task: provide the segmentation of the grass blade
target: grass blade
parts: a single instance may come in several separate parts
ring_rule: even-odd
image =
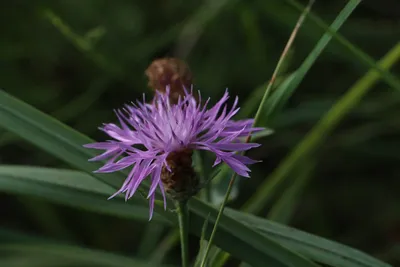
[[[265,181],[242,209],[254,213],[259,211],[272,196],[272,193],[297,165],[302,159],[310,155],[324,139],[335,127],[348,112],[356,105],[372,86],[376,84],[381,76],[376,70],[370,70],[364,77],[355,83],[341,99],[337,102],[292,152],[274,171]],[[400,42],[378,63],[384,69],[388,69],[400,59]]]
[[[265,115],[266,119],[270,122],[273,118],[273,114],[276,114],[280,112],[287,101],[297,88],[313,65],[317,59],[321,54],[333,37],[331,32],[337,32],[344,23],[362,0],[351,0],[343,9],[334,21],[330,27],[330,32],[327,31],[321,38],[318,42],[314,48],[298,69],[298,70],[291,74],[285,81],[274,93],[269,99],[266,106]]]
[[[148,211],[147,204],[140,198],[133,197],[131,201],[127,202],[122,197],[118,197],[111,201],[106,200],[110,194],[114,192],[112,188],[97,181],[90,175],[82,172],[70,170],[47,168],[6,165],[0,165],[0,191],[14,194],[31,196],[45,199],[49,201],[69,206],[76,208],[119,217],[148,222]],[[154,221],[164,224],[169,224],[169,221],[155,213]]]
[[[383,68],[377,65],[374,59],[364,52],[359,48],[354,45],[340,34],[331,27],[330,27],[321,19],[310,11],[309,15],[309,19],[315,22],[315,24],[323,29],[327,33],[333,36],[337,42],[338,42],[351,52],[351,54],[355,56],[357,60],[363,63],[370,68],[375,70],[381,75],[383,80],[394,89],[400,90],[400,80],[392,74]],[[294,0],[287,0],[291,5],[300,11],[302,11],[304,8],[300,3]],[[361,2],[361,0],[354,1],[349,1],[349,4],[357,2]]]
[[[76,199],[77,207],[124,218],[136,220],[138,215],[143,213],[142,220],[148,220],[148,214],[144,201],[136,200],[126,202],[120,196],[113,201],[106,201],[110,191],[108,187],[99,187],[96,192],[91,192],[92,188],[90,184],[85,184],[74,183],[75,180],[94,179],[87,174],[75,171],[47,168],[12,166],[0,166],[0,187],[1,191],[25,193],[68,205]],[[237,221],[243,222],[248,227],[272,239],[276,242],[308,257],[313,260],[328,264],[336,263],[335,266],[364,267],[380,266],[386,267],[389,266],[359,251],[314,235],[261,218],[227,208],[225,219],[233,218]],[[201,230],[200,236],[207,237],[209,233],[208,229],[213,224],[205,224],[212,216],[211,212],[209,219],[206,214],[205,222],[196,221]],[[174,223],[154,213],[154,219],[163,224],[170,225]],[[262,265],[252,264],[256,266],[263,266],[262,261],[266,262],[269,258],[265,258],[258,262]],[[221,231],[218,235],[224,238],[231,239]],[[50,177],[61,177],[65,175],[66,181],[61,182],[65,179],[54,179]],[[3,238],[4,233],[0,231],[0,235],[5,242],[10,238]],[[24,190],[35,185],[34,190]],[[232,229],[236,229],[237,224],[231,224]],[[206,209],[199,209],[206,213]]]
[[[372,257],[362,252],[352,248],[323,238],[280,224],[252,215],[229,209],[226,214],[233,216],[271,238],[290,248],[311,258],[316,261],[332,266],[343,267],[390,267],[390,265]]]

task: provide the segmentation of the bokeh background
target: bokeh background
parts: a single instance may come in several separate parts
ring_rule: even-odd
[[[0,2],[0,85],[4,90],[93,138],[101,140],[105,137],[97,129],[102,123],[115,120],[112,110],[141,96],[143,92],[151,94],[144,71],[154,59],[167,56],[179,57],[187,61],[192,71],[195,87],[214,100],[227,88],[243,102],[258,88],[268,81],[300,13],[289,1],[275,0],[232,1],[227,0],[199,1],[136,1],[132,0],[102,1],[97,0],[31,1],[16,0]],[[400,267],[400,181],[399,177],[400,145],[400,97],[384,83],[379,83],[346,118],[314,155],[316,166],[293,205],[293,213],[287,224],[357,248]],[[263,146],[250,154],[264,162],[254,166],[252,180],[241,180],[237,197],[230,205],[237,208],[248,199],[258,186],[342,94],[367,71],[367,67],[339,43],[333,40],[309,72],[284,109],[268,126],[274,130],[274,134],[261,139]],[[2,193],[0,197],[2,205],[1,225],[5,231],[22,232],[55,240],[144,258],[151,252],[140,249],[147,222],[134,222],[53,204],[40,199]],[[347,39],[377,60],[383,56],[400,38],[400,2],[395,0],[365,0],[353,14],[340,31]],[[0,163],[63,167],[70,168],[65,164],[14,135],[0,129]],[[279,78],[283,79],[300,65],[324,32],[313,21],[305,20]],[[317,0],[312,11],[330,24],[347,1],[342,0]],[[179,264],[179,248],[174,246],[163,262]],[[194,254],[199,243],[192,237]],[[260,215],[265,216],[271,207],[267,206]],[[169,229],[160,228],[160,234],[167,233]]]

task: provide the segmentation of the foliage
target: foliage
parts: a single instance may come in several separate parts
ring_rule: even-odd
[[[295,0],[247,1],[206,1],[202,2],[162,1],[42,1],[2,3],[0,11],[3,28],[0,53],[2,70],[0,76],[0,191],[6,212],[0,232],[1,266],[180,266],[176,213],[157,207],[153,221],[149,222],[147,204],[139,194],[126,203],[123,198],[107,199],[121,184],[126,173],[103,175],[91,173],[98,166],[86,160],[94,154],[81,146],[93,140],[105,139],[96,127],[114,118],[113,109],[151,92],[148,88],[144,71],[153,59],[166,56],[177,56],[185,59],[192,69],[196,88],[215,101],[228,86],[231,94],[239,96],[242,109],[238,117],[253,117],[279,57],[304,6]],[[260,124],[274,130],[261,133],[258,140],[263,146],[251,152],[251,157],[264,161],[253,166],[251,179],[239,178],[217,231],[209,262],[211,266],[249,264],[253,266],[316,266],[320,264],[357,267],[388,266],[398,264],[398,224],[400,220],[398,189],[398,122],[400,81],[393,66],[400,57],[398,16],[389,0],[379,2],[338,1],[317,1],[300,29],[261,113]],[[203,251],[211,232],[231,174],[224,166],[200,196],[189,201],[190,219],[190,256],[194,263],[199,249],[199,239]],[[197,169],[206,177],[216,174],[204,155],[198,155]]]

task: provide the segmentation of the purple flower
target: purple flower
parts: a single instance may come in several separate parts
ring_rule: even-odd
[[[111,123],[104,124],[100,129],[113,139],[105,142],[93,143],[84,146],[92,149],[106,150],[101,154],[91,159],[91,161],[108,160],[97,172],[104,173],[114,172],[131,167],[131,171],[120,189],[111,198],[120,193],[125,193],[125,200],[131,198],[142,182],[147,176],[151,183],[148,195],[150,203],[150,220],[153,213],[155,192],[159,187],[164,199],[164,209],[166,205],[164,184],[161,177],[163,172],[171,172],[171,165],[168,156],[184,151],[193,150],[205,150],[214,153],[216,157],[214,165],[224,162],[240,176],[249,177],[250,170],[246,165],[257,162],[245,156],[240,155],[234,152],[245,151],[260,145],[255,143],[244,143],[243,138],[264,128],[252,128],[253,119],[234,121],[230,119],[240,110],[237,106],[238,100],[237,96],[230,111],[225,104],[229,97],[227,90],[222,97],[212,108],[207,109],[208,100],[202,106],[200,97],[196,100],[192,93],[186,92],[184,96],[178,100],[178,104],[171,104],[169,97],[169,90],[163,93],[157,91],[152,104],[147,104],[144,100],[131,105],[127,105],[122,109],[115,112],[119,121],[119,125]]]

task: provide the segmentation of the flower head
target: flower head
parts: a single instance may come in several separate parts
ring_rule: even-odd
[[[142,182],[149,177],[150,181],[150,187],[148,195],[150,202],[150,219],[152,215],[156,191],[158,187],[164,197],[164,209],[166,205],[165,192],[172,188],[172,191],[180,193],[188,184],[192,186],[198,184],[191,163],[192,150],[205,150],[215,154],[216,158],[214,166],[224,161],[234,172],[241,176],[248,177],[250,171],[247,165],[257,162],[247,157],[234,152],[245,151],[260,145],[255,143],[244,143],[242,138],[263,129],[252,127],[253,119],[233,121],[232,117],[239,111],[237,96],[232,107],[228,109],[226,103],[229,97],[227,90],[222,97],[212,108],[207,109],[209,98],[202,106],[200,97],[195,98],[192,92],[185,92],[184,96],[178,99],[176,104],[171,103],[169,97],[170,92],[168,89],[164,92],[157,91],[153,103],[138,102],[135,104],[127,105],[122,109],[115,112],[120,124],[106,123],[100,129],[113,139],[105,142],[94,143],[85,145],[85,147],[106,151],[90,160],[95,161],[109,159],[97,172],[106,173],[118,171],[130,167],[131,171],[122,186],[112,197],[123,192],[126,199],[131,198]]]

